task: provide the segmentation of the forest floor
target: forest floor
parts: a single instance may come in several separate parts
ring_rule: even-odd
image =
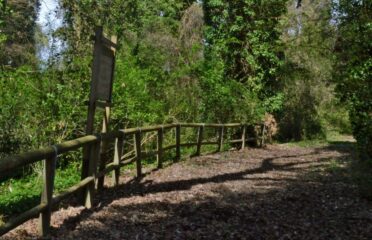
[[[346,142],[313,147],[302,147],[285,144],[268,146],[264,149],[248,148],[242,151],[233,151],[188,159],[157,171],[149,169],[145,177],[139,182],[132,179],[130,172],[121,179],[121,186],[114,188],[108,188],[96,197],[97,206],[89,211],[81,207],[67,207],[54,213],[52,219],[52,239],[215,239],[372,239],[372,203],[360,197],[357,186],[353,184],[349,171],[349,164],[353,158],[352,143]],[[34,239],[37,233],[37,219],[26,223],[4,236],[3,239]]]

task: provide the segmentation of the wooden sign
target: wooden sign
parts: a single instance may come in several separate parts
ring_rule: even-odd
[[[101,50],[98,79],[96,86],[96,100],[104,101],[107,102],[111,102],[112,98],[113,77],[114,65],[114,61],[115,57],[114,53],[111,49],[104,47]]]
[[[116,37],[112,37],[110,40],[103,36],[102,28],[98,28],[96,31],[94,50],[94,59],[92,71],[92,80],[90,101],[93,102],[101,101],[102,102],[111,103],[112,99],[112,92],[113,82],[115,63],[116,41]]]
[[[100,107],[104,109],[102,132],[108,132],[109,126],[110,109],[112,98],[112,93],[115,64],[115,58],[117,43],[116,37],[111,37],[111,40],[103,36],[103,27],[98,27],[95,32],[95,38],[93,58],[92,73],[91,89],[89,98],[88,111],[86,130],[86,135],[95,134],[95,129],[94,125],[95,119],[96,108]],[[89,174],[90,165],[89,160],[91,151],[89,146],[84,146],[82,173],[82,179],[85,179]],[[107,143],[103,142],[102,141],[101,148],[101,153],[106,153]],[[104,157],[101,157],[101,166],[104,166],[105,161]],[[102,178],[100,178],[98,186],[103,186]],[[86,196],[82,201],[88,202]]]

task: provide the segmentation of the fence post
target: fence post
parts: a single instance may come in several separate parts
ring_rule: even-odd
[[[218,139],[218,147],[217,151],[220,152],[222,150],[223,150],[224,134],[224,126],[222,126],[219,128]]]
[[[52,209],[53,192],[54,186],[54,181],[56,165],[56,161],[58,156],[57,149],[54,145],[53,147],[55,150],[55,155],[52,157],[44,160],[43,163],[43,191],[41,197],[41,204],[47,204],[47,208],[41,213],[40,212],[39,221],[39,232],[42,237],[47,237],[45,236],[49,235],[51,217]]]
[[[99,170],[100,172],[104,170],[105,170],[107,160],[108,140],[103,140],[101,144],[101,155],[99,165]],[[107,133],[109,130],[109,126],[110,112],[111,108],[108,106],[106,106],[104,110],[104,114],[102,126],[102,133]],[[98,180],[98,188],[97,186],[98,191],[101,191],[103,189],[104,185],[105,176],[101,176]]]
[[[194,155],[199,156],[201,152],[202,143],[203,139],[204,125],[202,126],[200,126],[198,132],[197,148],[196,153],[196,154]]]
[[[116,138],[115,143],[114,163],[114,164],[116,168],[113,172],[112,178],[113,184],[114,186],[118,186],[119,182],[120,172],[120,163],[122,155],[123,150],[124,138],[124,133],[122,132],[121,131],[119,137]]]
[[[242,144],[241,149],[244,150],[246,142],[246,126],[247,125],[243,124],[242,129]]]
[[[264,147],[265,143],[265,134],[266,128],[265,124],[262,124],[262,128],[261,126],[262,130],[261,141],[261,144],[260,142],[261,147]]]
[[[177,124],[176,129],[176,155],[175,160],[177,161],[181,159],[181,145],[180,147],[181,143],[181,125],[179,124]]]
[[[164,129],[162,126],[162,128],[158,130],[157,139],[157,166],[158,168],[162,168],[163,154],[163,139]]]
[[[92,208],[93,204],[94,195],[95,191],[95,187],[97,179],[96,180],[97,165],[100,159],[101,141],[101,139],[100,139],[93,143],[92,143],[90,147],[89,162],[88,177],[93,177],[94,181],[88,184],[85,190],[84,206],[88,209]]]
[[[142,174],[141,154],[141,131],[139,130],[138,129],[135,133],[135,144],[136,160],[137,178],[141,178]]]

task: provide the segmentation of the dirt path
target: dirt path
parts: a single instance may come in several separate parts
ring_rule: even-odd
[[[104,194],[98,197],[98,207],[92,210],[71,207],[55,213],[52,220],[53,228],[53,239],[215,239],[372,239],[371,204],[359,198],[356,187],[351,184],[346,166],[350,153],[343,148],[331,147],[307,148],[291,147],[284,145],[276,145],[263,149],[247,149],[241,152],[230,152],[190,159],[162,170],[150,173],[139,183],[126,178],[121,179],[123,185],[117,188],[107,189]],[[29,239],[36,235],[36,221],[30,221],[7,235],[4,239]]]

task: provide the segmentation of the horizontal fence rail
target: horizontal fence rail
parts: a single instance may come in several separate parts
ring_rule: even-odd
[[[74,194],[79,193],[83,196],[82,204],[87,208],[91,208],[93,204],[94,195],[97,190],[97,183],[99,178],[103,187],[104,176],[112,172],[112,180],[114,186],[119,185],[120,168],[130,164],[136,163],[136,177],[141,179],[142,173],[142,164],[141,160],[152,157],[156,157],[157,168],[161,168],[163,165],[165,151],[175,150],[175,162],[181,159],[181,147],[196,147],[196,151],[195,156],[200,155],[202,146],[209,145],[217,145],[216,152],[223,151],[223,144],[236,144],[241,148],[245,147],[246,142],[255,141],[262,146],[265,140],[264,137],[265,127],[261,124],[254,125],[261,130],[254,136],[247,136],[247,124],[238,123],[222,124],[186,123],[172,124],[126,129],[108,133],[86,136],[73,140],[58,144],[38,150],[9,157],[0,161],[0,175],[7,172],[38,162],[43,162],[43,184],[40,204],[23,213],[18,216],[11,218],[4,224],[0,226],[0,236],[29,220],[39,216],[39,234],[44,237],[49,235],[51,214],[53,209],[63,200]],[[60,156],[69,152],[79,150],[85,148],[89,153],[88,176],[83,178],[80,182],[73,186],[56,195],[53,194],[54,188],[54,178],[56,170],[56,165]],[[102,149],[101,146],[103,142],[110,143],[114,143],[114,155],[112,161],[104,165],[104,169],[98,169]],[[150,151],[143,151],[143,136],[147,133],[151,133],[155,133],[154,143],[156,146],[156,150]],[[188,128],[197,129],[197,138],[192,142],[182,142],[181,129],[186,129]],[[174,139],[176,143],[165,146],[165,134],[175,129]],[[128,137],[133,137],[133,150],[124,154],[124,144],[128,141]],[[240,138],[231,140],[226,138],[227,129],[238,129],[236,135]],[[205,139],[205,133],[206,129],[212,129],[216,132],[217,140]]]

